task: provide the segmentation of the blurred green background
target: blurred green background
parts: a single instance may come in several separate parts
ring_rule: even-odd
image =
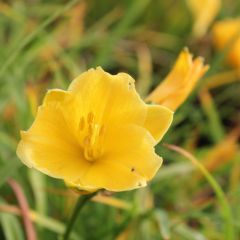
[[[210,69],[192,94],[176,113],[172,127],[161,143],[155,149],[164,159],[164,164],[147,188],[106,196],[89,203],[82,211],[74,228],[72,239],[141,240],[159,239],[168,240],[228,240],[224,236],[227,224],[221,212],[226,210],[208,181],[202,174],[188,159],[166,148],[162,143],[171,143],[182,147],[193,154],[209,171],[223,190],[233,213],[232,222],[235,233],[235,239],[240,239],[240,154],[238,141],[240,124],[240,95],[239,73],[225,62],[224,58],[228,51],[217,52],[213,45],[210,25],[206,35],[196,38],[192,33],[194,19],[185,0],[145,0],[99,1],[95,0],[79,1],[10,0],[0,2],[0,240],[25,240],[25,233],[17,199],[8,182],[11,177],[17,181],[28,202],[38,239],[60,239],[77,197],[74,193],[67,189],[61,181],[53,179],[26,167],[20,162],[15,153],[20,130],[28,128],[32,123],[37,105],[41,104],[42,99],[48,88],[66,88],[72,79],[89,68],[101,65],[109,73],[126,72],[135,77],[137,89],[144,98],[168,73],[182,48],[187,46],[195,56],[203,56],[206,63],[210,64]],[[240,0],[224,0],[215,20],[240,16]],[[115,198],[122,201],[116,203]],[[219,84],[221,77],[223,81]]]

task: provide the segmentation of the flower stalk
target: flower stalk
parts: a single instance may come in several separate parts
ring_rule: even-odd
[[[74,210],[67,226],[64,235],[63,240],[68,240],[70,236],[72,230],[75,222],[79,213],[84,206],[92,197],[96,195],[97,192],[96,192],[85,195],[81,195],[83,196],[79,197]]]

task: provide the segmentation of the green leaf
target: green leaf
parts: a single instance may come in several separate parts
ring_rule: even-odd
[[[167,213],[165,211],[158,209],[154,211],[154,215],[155,219],[157,222],[159,230],[164,240],[166,240],[171,239],[170,232],[170,225]]]
[[[39,214],[44,215],[46,214],[47,202],[45,187],[45,182],[46,178],[44,174],[33,169],[28,169],[28,173],[30,181],[35,198],[36,209]]]
[[[204,237],[200,232],[193,229],[192,229],[186,225],[182,224],[175,227],[177,228],[174,228],[174,230],[177,234],[177,235],[182,237],[179,239],[190,240],[206,240],[208,239]]]
[[[9,158],[9,159],[2,167],[1,165],[0,172],[0,188],[8,179],[8,178],[12,176],[15,172],[21,165],[21,162],[12,157],[13,158]]]
[[[17,217],[12,215],[8,213],[1,213],[0,215],[0,219],[2,226],[3,230],[6,240],[24,240],[24,237],[23,228],[20,223]]]

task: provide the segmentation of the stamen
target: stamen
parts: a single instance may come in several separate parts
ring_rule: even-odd
[[[105,130],[104,126],[99,124],[95,122],[95,117],[93,113],[94,112],[89,112],[87,116],[87,121],[82,117],[80,120],[79,125],[79,129],[84,131],[80,134],[82,134],[82,145],[84,156],[86,160],[92,162],[96,160],[102,153],[102,137],[105,131]]]
[[[90,137],[93,133],[94,129],[92,128],[94,128],[93,124],[89,124],[88,127],[88,133]]]
[[[105,130],[105,126],[103,125],[100,127],[99,136],[102,136],[104,134]]]
[[[91,112],[89,112],[87,118],[88,124],[90,124],[94,122],[94,114]]]
[[[93,124],[91,128],[91,132],[89,133],[90,135],[90,145],[93,146],[97,141],[98,136],[96,135],[98,135],[99,125],[97,124]]]
[[[85,148],[84,151],[84,156],[88,161],[93,162],[94,160],[93,154],[93,150],[88,148]]]
[[[80,131],[84,130],[85,124],[84,116],[83,118],[82,116],[79,123],[79,127]]]
[[[90,144],[90,140],[89,136],[86,136],[83,141],[84,146],[88,146]]]

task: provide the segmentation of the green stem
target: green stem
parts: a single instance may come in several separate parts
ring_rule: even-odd
[[[88,201],[89,200],[97,193],[95,192],[93,193],[81,196],[78,200],[76,204],[75,208],[68,224],[65,231],[64,235],[63,240],[68,240],[71,232],[73,228],[75,222],[80,211]]]

